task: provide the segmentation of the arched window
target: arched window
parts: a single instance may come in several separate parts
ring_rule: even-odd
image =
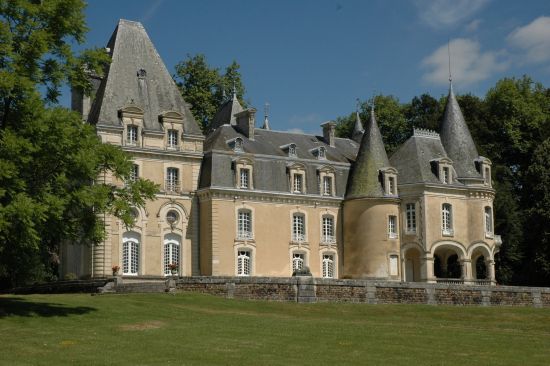
[[[166,235],[164,243],[164,275],[170,275],[174,267],[178,273],[179,271],[179,267],[180,259],[179,261],[180,247],[180,243],[179,236],[173,234]]]
[[[334,267],[334,256],[331,254],[325,254],[323,255],[322,264],[322,274],[323,278],[334,278],[334,272],[335,274]]]
[[[293,213],[292,232],[292,241],[297,242],[303,242],[306,240],[305,223],[305,217],[303,214],[295,213],[294,215]]]
[[[238,251],[237,260],[237,276],[250,276],[251,272],[251,255],[250,251],[246,250],[240,250]]]
[[[305,260],[305,255],[302,253],[293,253],[292,264],[292,268],[293,272],[299,271],[303,269],[304,268]]]
[[[322,235],[321,239],[322,243],[333,243],[337,240],[335,240],[334,219],[332,215],[326,215],[322,217]]]
[[[485,210],[485,232],[486,236],[491,237],[493,236],[493,224],[492,211],[491,207],[487,206],[484,210]]]
[[[442,205],[442,234],[445,235],[453,235],[452,218],[452,207],[450,204],[446,203]]]
[[[123,237],[122,259],[123,269],[123,275],[137,275],[139,271],[139,264],[140,240],[139,234],[132,232],[128,232]]]
[[[253,237],[252,226],[252,215],[250,210],[242,209],[238,211],[237,228],[237,237],[240,239],[250,239]]]

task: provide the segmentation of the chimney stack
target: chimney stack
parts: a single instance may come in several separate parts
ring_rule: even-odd
[[[255,117],[256,109],[250,108],[236,114],[235,114],[237,126],[236,127],[239,131],[245,135],[249,140],[254,141]]]
[[[333,121],[328,121],[320,125],[323,129],[323,135],[325,142],[329,144],[331,147],[335,147],[335,135],[336,123]]]

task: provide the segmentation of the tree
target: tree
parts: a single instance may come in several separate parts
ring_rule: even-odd
[[[83,15],[84,3],[79,0],[51,0],[47,1],[0,1],[0,149],[0,286],[13,286],[32,281],[55,278],[59,246],[69,242],[95,245],[104,238],[104,226],[99,214],[106,213],[113,214],[122,219],[126,225],[132,226],[131,207],[144,205],[146,199],[152,199],[158,188],[151,182],[140,180],[125,187],[96,180],[104,171],[110,171],[119,181],[129,178],[131,166],[128,156],[115,146],[102,144],[96,135],[93,127],[82,123],[79,115],[66,109],[55,106],[61,85],[66,81],[89,92],[91,85],[85,74],[90,71],[101,74],[108,60],[101,50],[89,50],[76,57],[69,46],[72,40],[82,43],[86,29]]]
[[[209,66],[205,55],[199,54],[194,56],[188,55],[186,60],[179,62],[176,66],[175,80],[181,91],[182,95],[187,102],[191,104],[191,110],[196,120],[200,123],[203,133],[208,133],[211,121],[223,102],[232,95],[234,89],[241,104],[244,108],[246,104],[242,99],[245,92],[244,86],[241,80],[240,67],[238,63],[234,60],[226,69],[222,75],[218,68],[213,68]]]
[[[404,106],[404,115],[409,125],[416,128],[422,128],[436,131],[439,130],[439,125],[443,117],[444,109],[444,105],[441,105],[439,101],[428,94],[424,93],[419,97],[415,96],[410,103]]]

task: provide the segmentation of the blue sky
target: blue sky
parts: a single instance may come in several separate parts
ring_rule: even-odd
[[[448,78],[447,44],[450,39],[454,89],[459,93],[470,93],[481,96],[502,77],[528,74],[550,88],[550,1],[484,0],[384,0],[361,1],[343,0],[288,1],[257,1],[95,0],[89,3],[86,12],[89,31],[84,47],[105,46],[120,17],[142,22],[169,70],[173,73],[175,64],[190,54],[204,53],[212,66],[225,67],[234,59],[240,64],[247,92],[245,97],[258,111],[257,123],[261,124],[265,102],[270,103],[270,122],[273,129],[320,133],[320,123],[354,111],[356,98],[367,99],[375,93],[390,94],[407,103],[414,96],[427,92],[437,97],[447,92]],[[64,96],[63,103],[68,104],[69,96]]]

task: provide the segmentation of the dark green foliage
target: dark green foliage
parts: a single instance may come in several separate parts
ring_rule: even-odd
[[[408,124],[412,127],[434,130],[439,130],[439,124],[443,118],[444,108],[444,104],[442,105],[439,101],[428,94],[423,94],[419,97],[414,97],[410,103],[403,106],[404,110],[404,114]]]
[[[83,13],[84,4],[81,0],[15,1],[0,0],[0,117],[0,285],[16,285],[55,277],[59,248],[62,243],[77,243],[93,245],[101,241],[104,235],[101,213],[113,213],[129,225],[133,224],[130,212],[131,206],[143,206],[146,199],[153,198],[157,188],[152,182],[140,180],[123,188],[97,180],[109,171],[118,179],[128,179],[131,166],[128,156],[115,146],[102,144],[92,127],[83,123],[79,115],[66,109],[54,106],[62,83],[67,82],[86,91],[90,91],[90,83],[86,75],[89,71],[100,75],[109,60],[105,53],[97,50],[84,51],[78,58],[72,53],[70,41],[82,42],[86,30]]]
[[[194,56],[188,55],[186,60],[179,62],[176,66],[175,80],[180,89],[185,101],[191,104],[191,110],[195,118],[200,125],[203,133],[208,133],[211,121],[223,102],[231,97],[234,89],[239,100],[242,106],[246,108],[246,104],[243,100],[245,89],[242,83],[239,64],[235,61],[225,69],[223,75],[219,69],[210,67],[207,62],[206,55],[199,54]]]

